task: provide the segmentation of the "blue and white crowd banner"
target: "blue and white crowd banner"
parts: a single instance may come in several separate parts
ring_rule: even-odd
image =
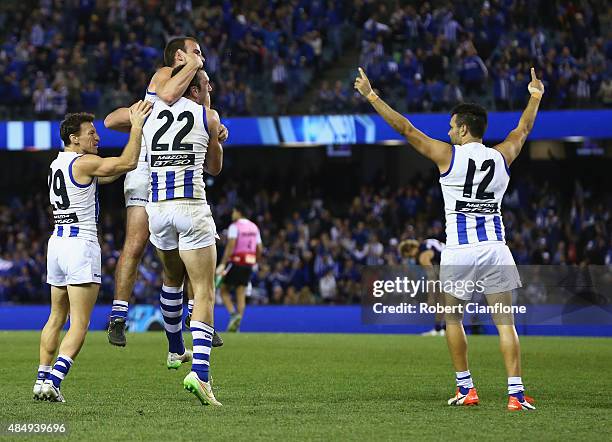
[[[356,144],[403,143],[403,138],[378,115],[308,115],[304,116],[252,117],[227,118],[222,121],[229,129],[230,137],[225,146],[299,146],[339,144],[345,145]],[[580,138],[601,139],[612,139],[612,110],[567,110],[563,111],[541,111],[538,116],[529,140],[563,140]],[[1,121],[0,126],[0,150],[41,150],[62,148],[62,142],[59,136],[59,121]],[[515,128],[520,118],[521,112],[491,112],[489,116],[489,122],[484,143],[502,140]],[[433,138],[448,141],[449,114],[410,114],[410,119],[415,126]],[[101,139],[100,147],[124,147],[129,135],[104,128],[102,120],[97,120],[95,124]]]

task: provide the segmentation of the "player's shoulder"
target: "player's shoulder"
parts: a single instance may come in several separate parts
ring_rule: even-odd
[[[203,107],[203,108],[206,113],[207,118],[213,119],[216,120],[220,120],[220,117],[218,111],[217,111],[213,108],[209,108]]]
[[[163,66],[156,71],[149,82],[148,91],[152,92],[156,92],[156,86],[160,81],[164,81],[170,78],[172,73],[172,68],[167,66]]]

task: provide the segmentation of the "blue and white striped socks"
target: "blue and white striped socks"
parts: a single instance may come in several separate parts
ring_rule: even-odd
[[[183,299],[183,287],[170,287],[163,285],[160,295],[160,306],[164,321],[164,325],[169,346],[169,352],[181,355],[185,354],[185,348],[183,340],[182,331]]]
[[[52,370],[52,367],[47,365],[39,365],[37,375],[37,380],[41,380],[43,381],[47,379]]]
[[[59,388],[62,381],[68,373],[74,361],[69,357],[65,355],[60,354],[57,359],[50,374],[48,375],[47,379],[52,381],[55,387]]]
[[[461,372],[456,372],[456,382],[461,394],[466,395],[470,389],[474,387],[473,381],[469,370]]]
[[[188,314],[191,316],[193,312],[194,300],[189,300],[188,303]]]
[[[508,394],[517,397],[521,403],[524,399],[524,388],[521,377],[508,377]]]
[[[193,351],[192,370],[198,377],[202,381],[209,382],[210,355],[212,344],[212,339],[214,332],[214,328],[204,322],[192,320],[190,324],[193,340]]]
[[[112,320],[117,318],[121,318],[127,320],[129,304],[127,301],[115,300],[113,302],[110,318]]]

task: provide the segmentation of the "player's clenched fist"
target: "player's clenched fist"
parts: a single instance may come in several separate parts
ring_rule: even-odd
[[[528,85],[528,90],[531,95],[536,97],[541,98],[544,92],[544,85],[542,81],[537,78],[535,72],[535,70],[532,66],[531,71],[531,81]]]
[[[228,139],[229,135],[228,129],[222,123],[219,128],[219,132],[218,137],[219,142],[223,143]]]
[[[151,113],[152,109],[152,104],[148,101],[144,100],[140,100],[129,108],[130,121],[133,128],[142,128],[147,116]]]

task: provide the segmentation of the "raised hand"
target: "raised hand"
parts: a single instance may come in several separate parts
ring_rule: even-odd
[[[176,52],[176,59],[178,63],[177,65],[183,65],[187,63],[187,56],[185,52],[183,50],[179,49]]]
[[[129,109],[130,123],[131,121],[132,128],[142,128],[146,119],[152,110],[152,103],[148,101],[144,100],[140,100],[132,105]]]
[[[540,98],[544,93],[544,85],[542,81],[537,78],[535,72],[535,70],[532,66],[531,71],[531,81],[528,85],[528,90],[531,95]]]
[[[187,62],[193,65],[196,65],[198,69],[202,68],[203,66],[203,58],[198,54],[193,53],[189,53],[185,55]]]
[[[359,93],[365,97],[368,97],[369,94],[373,92],[369,80],[361,67],[358,68],[359,76],[355,80],[354,87]]]

